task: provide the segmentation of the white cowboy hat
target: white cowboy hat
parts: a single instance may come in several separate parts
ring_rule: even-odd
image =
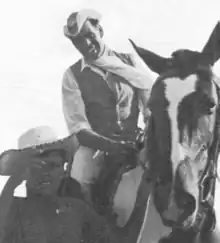
[[[80,31],[85,21],[89,19],[93,19],[98,21],[99,22],[101,18],[101,14],[96,11],[92,9],[83,9],[79,11],[71,13],[67,20],[67,24],[64,27],[64,35],[67,37],[72,38],[76,36]]]
[[[18,139],[18,148],[21,149],[28,147],[29,147],[42,144],[45,143],[49,143],[54,141],[58,139],[58,138],[54,131],[51,127],[47,126],[40,126],[28,130],[21,135]]]

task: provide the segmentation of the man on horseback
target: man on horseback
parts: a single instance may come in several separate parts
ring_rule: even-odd
[[[135,141],[138,129],[138,119],[141,105],[145,120],[147,117],[147,111],[146,107],[147,99],[147,93],[152,84],[152,80],[148,71],[134,55],[115,52],[108,47],[102,39],[104,32],[99,23],[101,17],[99,13],[93,10],[84,9],[78,12],[73,13],[68,17],[67,23],[64,27],[64,34],[72,43],[77,50],[81,53],[83,57],[73,65],[67,69],[63,76],[62,87],[63,110],[66,123],[70,134],[76,134],[79,144],[71,169],[71,177],[79,182],[86,197],[88,202],[91,201],[91,187],[95,182],[98,177],[103,166],[103,153],[118,153],[123,150],[136,151]]]

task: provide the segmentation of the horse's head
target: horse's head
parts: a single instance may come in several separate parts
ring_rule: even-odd
[[[149,107],[151,111],[151,117],[149,122],[147,144],[148,155],[150,166],[154,173],[157,179],[155,185],[155,205],[163,220],[166,225],[190,226],[194,223],[199,204],[200,197],[199,183],[208,162],[208,154],[214,140],[216,118],[218,103],[217,87],[214,81],[215,77],[212,71],[212,65],[217,61],[220,56],[211,55],[206,45],[206,51],[198,52],[187,50],[179,50],[174,52],[170,58],[164,58],[154,53],[137,46],[133,44],[136,50],[140,56],[151,69],[160,75],[152,87],[151,94],[149,101]]]

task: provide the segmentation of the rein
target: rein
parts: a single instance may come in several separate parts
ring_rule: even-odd
[[[214,132],[214,137],[213,142],[211,146],[208,150],[208,157],[205,169],[199,181],[199,195],[200,201],[199,210],[197,214],[197,217],[195,225],[192,229],[199,234],[202,230],[213,231],[215,227],[216,223],[214,208],[215,190],[216,184],[216,180],[218,177],[217,169],[218,159],[220,140],[220,133],[219,135],[220,127],[220,102],[218,104],[216,115],[216,122]],[[207,184],[210,190],[205,194],[205,188]],[[205,145],[199,153],[199,154],[208,148]],[[218,98],[220,98],[219,95],[218,93]]]

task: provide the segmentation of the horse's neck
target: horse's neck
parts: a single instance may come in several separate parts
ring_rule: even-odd
[[[113,211],[118,215],[117,221],[117,225],[120,227],[124,227],[128,221],[134,209],[137,195],[138,189],[140,185],[143,172],[142,168],[139,166],[134,169],[124,174],[120,183],[119,184],[118,188],[114,197]]]
[[[114,199],[114,210],[118,215],[118,221],[117,219],[118,226],[126,230],[129,236],[130,242],[133,242],[132,239],[138,243],[157,243],[160,238],[167,235],[171,232],[171,229],[164,226],[161,220],[159,215],[156,210],[151,195],[151,185],[146,183],[143,177],[144,170],[139,166],[124,175],[120,183]]]

